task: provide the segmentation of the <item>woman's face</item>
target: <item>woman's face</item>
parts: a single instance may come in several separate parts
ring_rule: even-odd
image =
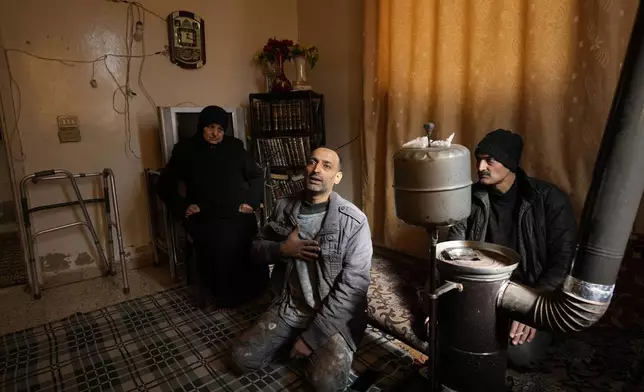
[[[221,125],[217,124],[212,124],[203,128],[203,136],[204,140],[210,144],[216,144],[220,143],[223,139],[224,135],[224,130]]]

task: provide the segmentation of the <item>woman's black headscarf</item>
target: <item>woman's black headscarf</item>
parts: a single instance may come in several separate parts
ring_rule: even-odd
[[[228,113],[222,108],[218,106],[208,106],[203,109],[199,115],[198,122],[198,132],[203,132],[203,129],[208,126],[213,124],[217,124],[221,126],[225,131],[228,126]]]

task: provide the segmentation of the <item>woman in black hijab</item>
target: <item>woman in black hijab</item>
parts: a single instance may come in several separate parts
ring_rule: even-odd
[[[251,265],[249,255],[252,239],[257,232],[257,226],[254,210],[258,209],[263,196],[263,173],[240,140],[224,134],[228,124],[228,112],[217,106],[207,106],[199,115],[197,132],[191,139],[178,143],[174,148],[171,159],[163,170],[157,185],[158,194],[174,215],[184,221],[186,229],[193,241],[197,259],[193,283],[197,286],[197,302],[200,307],[205,305],[203,288],[209,289],[218,308],[233,308],[260,293],[266,287],[269,277],[268,267]],[[185,185],[185,198],[180,195],[178,187],[181,182]]]

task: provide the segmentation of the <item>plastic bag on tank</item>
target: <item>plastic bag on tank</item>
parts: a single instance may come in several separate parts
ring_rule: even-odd
[[[453,132],[447,139],[441,140],[429,140],[427,136],[424,136],[416,138],[403,144],[402,148],[427,148],[428,146],[433,147],[450,147],[455,134]]]
[[[403,144],[402,148],[425,148],[429,145],[427,136],[422,136]]]
[[[430,142],[430,146],[433,147],[450,147],[452,141],[454,137],[454,133],[452,133],[447,139],[441,140],[431,140]]]

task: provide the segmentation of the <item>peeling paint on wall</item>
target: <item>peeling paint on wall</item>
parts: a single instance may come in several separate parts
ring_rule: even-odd
[[[42,264],[43,277],[45,281],[50,283],[55,282],[55,285],[71,283],[83,280],[102,276],[102,271],[103,265],[101,261],[96,259],[94,253],[90,252],[84,252],[67,254],[60,252],[52,252],[40,257],[38,261]],[[151,245],[132,245],[125,248],[127,269],[132,269],[151,265],[153,261]],[[115,248],[115,262],[114,267],[120,271],[120,256]]]
[[[125,248],[125,251],[127,259],[134,259],[147,255],[151,253],[151,247],[148,245],[132,245],[134,246],[129,246]]]
[[[147,245],[133,245],[125,247],[125,257],[128,264],[140,265],[147,265],[152,263],[153,259],[152,249],[151,246],[146,244]]]
[[[94,260],[89,253],[85,252],[81,252],[83,253],[78,254],[74,263],[77,266],[82,266],[91,264],[95,262]]]
[[[56,272],[64,270],[69,269],[71,265],[71,261],[70,256],[62,253],[49,253],[46,255],[40,257],[40,261],[43,267],[43,272]]]
[[[150,246],[148,245],[143,245],[135,247],[134,252],[136,254],[145,254],[150,253]]]

